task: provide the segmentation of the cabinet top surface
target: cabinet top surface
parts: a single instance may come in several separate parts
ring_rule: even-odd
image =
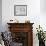
[[[19,24],[19,25],[23,24],[21,25],[25,24],[29,24],[33,25],[35,23],[6,23],[9,25]]]

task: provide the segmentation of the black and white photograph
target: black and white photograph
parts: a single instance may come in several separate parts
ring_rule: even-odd
[[[14,5],[14,16],[27,16],[27,5]]]

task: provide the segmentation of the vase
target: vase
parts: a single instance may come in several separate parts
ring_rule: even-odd
[[[39,46],[45,46],[45,41],[41,40],[39,40]]]

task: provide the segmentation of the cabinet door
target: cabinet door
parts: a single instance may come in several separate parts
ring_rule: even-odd
[[[12,33],[13,41],[14,42],[15,42],[19,44],[20,43],[22,43],[23,46],[28,46],[28,32],[14,32]]]

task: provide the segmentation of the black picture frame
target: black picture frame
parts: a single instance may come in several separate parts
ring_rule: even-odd
[[[27,16],[27,5],[14,5],[14,16]]]

